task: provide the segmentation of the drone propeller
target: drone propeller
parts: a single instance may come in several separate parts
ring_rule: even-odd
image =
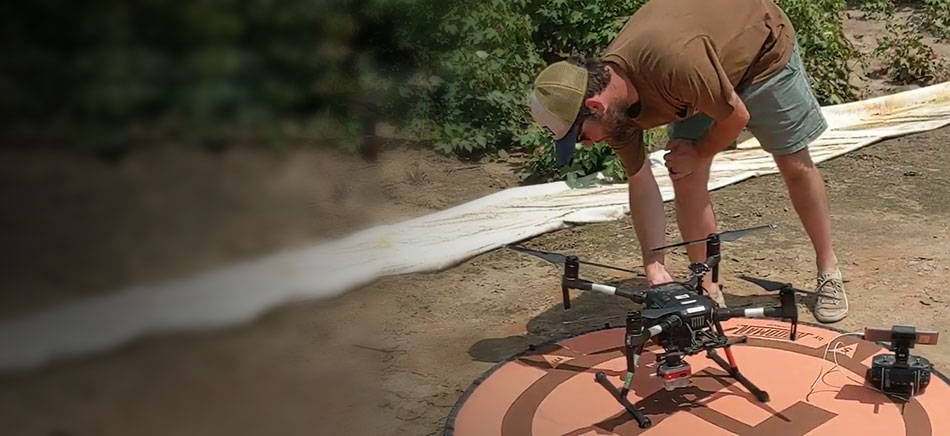
[[[757,285],[762,288],[767,292],[773,292],[786,290],[811,295],[818,295],[816,292],[797,288],[788,283],[779,282],[765,279],[741,275],[737,277]],[[837,300],[841,298],[831,296],[822,296],[824,297]]]
[[[732,242],[748,234],[765,229],[773,229],[777,227],[774,223],[760,226],[736,230],[722,232],[717,234],[713,234],[704,238],[690,241],[686,241],[673,244],[653,249],[654,252],[666,249],[671,248],[702,243],[717,239],[722,242]]]
[[[552,252],[547,252],[514,245],[506,245],[506,248],[536,256],[553,264],[562,265],[566,262],[568,255]],[[592,262],[577,260],[578,263],[609,269],[641,275],[639,272],[627,269]]]

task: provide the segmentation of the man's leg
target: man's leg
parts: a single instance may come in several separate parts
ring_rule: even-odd
[[[786,67],[771,78],[740,94],[750,110],[751,118],[748,126],[765,150],[772,154],[787,186],[789,197],[814,248],[817,271],[817,290],[819,297],[813,313],[819,322],[834,322],[842,319],[847,315],[848,305],[843,285],[843,280],[832,244],[829,206],[823,178],[811,159],[807,146],[829,127],[812,92],[796,46]]]
[[[790,199],[815,250],[818,275],[817,292],[820,294],[813,313],[819,322],[836,322],[847,316],[848,304],[843,285],[843,280],[833,248],[829,207],[823,178],[811,159],[807,147],[794,153],[774,156],[777,166],[785,181]]]
[[[712,160],[707,160],[691,174],[680,179],[672,181],[675,196],[674,200],[677,222],[683,240],[692,240],[704,238],[710,234],[718,232],[715,215],[708,190],[708,184]],[[706,258],[706,244],[694,244],[686,247],[690,262],[704,262]],[[722,305],[724,301],[718,282],[714,283],[710,274],[707,274],[702,285],[714,299]]]
[[[787,155],[775,155],[774,159],[785,181],[791,201],[814,248],[816,255],[816,263],[819,274],[835,273],[838,269],[837,259],[833,250],[829,208],[824,182],[819,170],[812,161],[809,150],[805,148],[797,152]]]
[[[715,216],[708,190],[708,185],[712,160],[710,158],[688,176],[672,181],[675,196],[674,201],[677,222],[681,237],[685,240],[705,239],[709,234],[718,232]],[[713,123],[712,119],[701,114],[681,121],[672,123],[667,126],[667,133],[670,139],[696,141],[703,137]],[[702,285],[721,306],[726,306],[719,282],[713,283],[711,274],[706,274]],[[704,262],[706,258],[705,243],[686,246],[690,262]]]

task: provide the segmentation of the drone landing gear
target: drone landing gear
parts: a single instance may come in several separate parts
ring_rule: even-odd
[[[725,352],[728,358],[728,362],[721,357],[714,349],[707,350],[707,357],[715,362],[733,378],[753,394],[759,402],[768,402],[770,399],[768,393],[760,389],[743,375],[738,369],[736,365],[730,349],[726,348]],[[640,428],[649,428],[652,424],[651,420],[647,417],[631,403],[625,396],[629,391],[628,387],[625,385],[622,391],[617,389],[608,379],[604,372],[598,371],[595,375],[596,381],[606,389],[634,418],[637,422]]]
[[[723,360],[721,356],[712,348],[707,349],[707,357],[715,362],[733,378],[753,394],[759,402],[769,402],[769,396],[767,392],[762,390],[745,377],[742,373],[740,373],[731,349],[731,345],[738,343],[743,343],[748,340],[744,335],[740,337],[731,339],[722,347],[729,362]],[[725,336],[725,332],[720,322],[716,320],[715,327],[721,335]]]
[[[604,373],[599,371],[595,375],[596,381],[609,391],[614,398],[635,418],[640,428],[649,428],[652,424],[651,420],[636,408],[615,386],[611,384]]]
[[[648,333],[644,333],[643,319],[640,312],[635,311],[627,313],[626,322],[626,330],[624,340],[624,352],[627,370],[622,388],[618,390],[608,379],[604,372],[598,371],[595,375],[596,381],[604,387],[636,420],[640,428],[649,428],[652,424],[651,420],[636,408],[627,398],[638,364],[639,356],[643,349],[644,344],[649,338]]]
[[[731,351],[728,347],[725,351],[730,362],[727,362],[712,349],[707,351],[707,357],[714,361],[754,395],[759,402],[769,402],[769,394],[759,388],[739,372],[738,368],[734,363]]]
[[[725,352],[728,358],[728,362],[721,357],[714,349],[707,350],[707,357],[715,362],[733,378],[753,394],[759,402],[768,402],[770,399],[768,393],[762,390],[749,380],[741,373],[736,365],[730,349],[726,348]],[[598,371],[595,375],[596,381],[606,389],[634,418],[637,422],[640,428],[649,428],[652,424],[651,420],[647,417],[631,403],[625,396],[629,391],[626,384],[622,390],[617,389],[608,379],[604,372]]]

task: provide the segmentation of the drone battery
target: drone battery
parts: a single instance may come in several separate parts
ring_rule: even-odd
[[[690,382],[691,369],[689,364],[681,360],[680,363],[671,366],[666,364],[661,364],[658,368],[658,375],[663,379],[664,387],[667,391],[671,391],[677,388],[685,387],[689,386]]]

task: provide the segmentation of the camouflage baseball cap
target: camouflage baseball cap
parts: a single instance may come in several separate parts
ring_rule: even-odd
[[[571,161],[580,132],[579,113],[583,103],[587,87],[588,73],[585,68],[561,60],[545,68],[536,79],[530,96],[532,116],[537,123],[553,135],[555,139],[554,148],[558,164],[564,165]]]

